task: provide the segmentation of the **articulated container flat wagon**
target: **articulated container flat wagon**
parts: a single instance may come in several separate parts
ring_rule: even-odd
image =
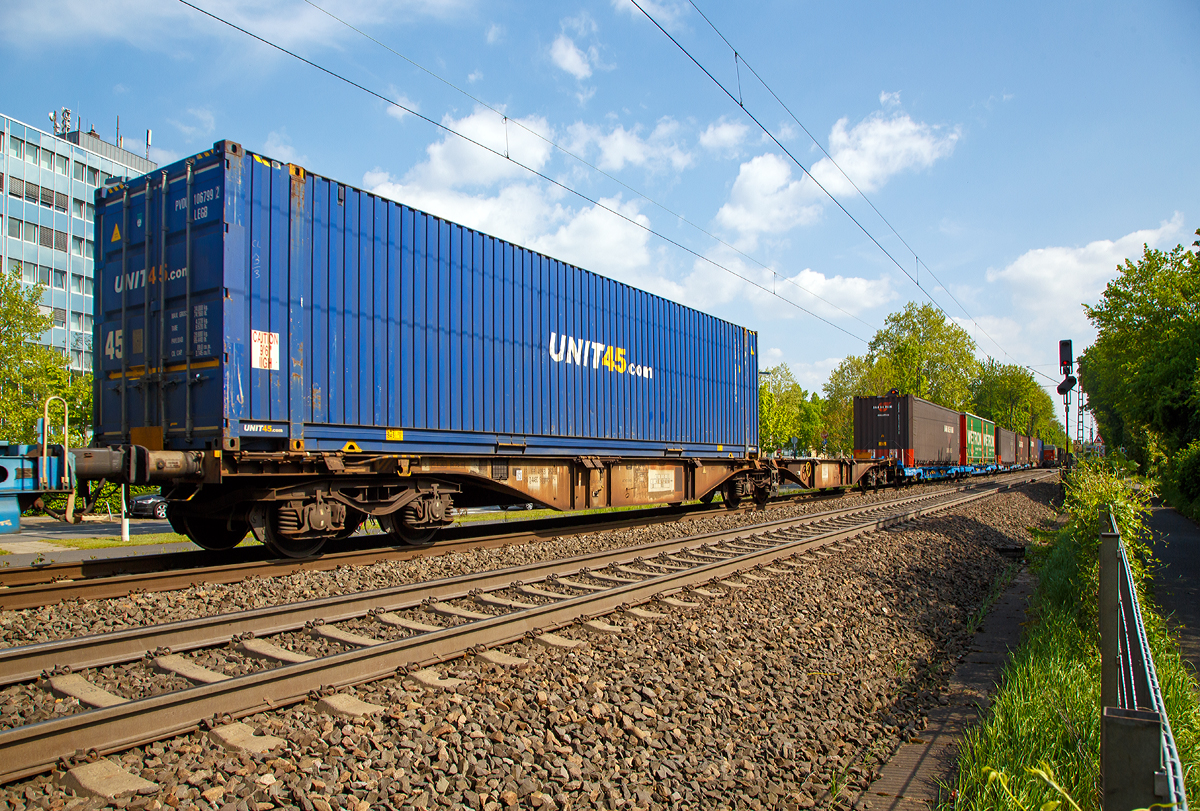
[[[80,462],[86,476],[164,484],[172,525],[204,548],[229,548],[251,531],[281,555],[311,555],[329,538],[345,537],[370,515],[401,540],[420,543],[451,520],[452,507],[533,503],[560,509],[677,502],[715,495],[761,497],[778,479],[756,463],[758,436],[756,334],[746,329],[432,215],[245,150],[228,141],[151,174],[97,190],[95,445]]]

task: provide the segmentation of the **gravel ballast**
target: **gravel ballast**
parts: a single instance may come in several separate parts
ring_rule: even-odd
[[[1028,543],[1028,528],[1049,521],[1056,484],[1041,482],[891,531],[874,533],[840,552],[797,559],[800,565],[786,574],[755,572],[756,580],[692,609],[646,606],[667,615],[660,619],[607,618],[624,629],[620,634],[595,634],[575,625],[558,633],[588,641],[588,647],[567,652],[519,643],[502,649],[531,661],[518,668],[499,668],[468,658],[437,668],[465,682],[451,692],[421,687],[409,680],[388,679],[352,690],[358,698],[388,708],[383,715],[355,722],[321,715],[312,701],[244,720],[286,743],[270,755],[230,754],[199,732],[111,757],[128,771],[160,784],[155,794],[117,800],[115,807],[160,809],[164,806],[259,811],[285,806],[317,811],[457,807],[497,810],[512,808],[801,808],[834,806],[831,786],[862,789],[895,745],[918,734],[955,662],[971,645],[967,623],[1009,561],[996,550]],[[0,802],[13,809],[101,807],[105,801],[76,798],[44,777],[5,787]],[[408,562],[453,569],[465,563],[443,559]],[[226,588],[265,588],[264,582]]]

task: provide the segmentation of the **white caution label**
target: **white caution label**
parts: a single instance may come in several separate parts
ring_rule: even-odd
[[[675,468],[663,470],[661,469],[650,469],[648,472],[647,489],[649,493],[662,492],[669,492],[675,490]]]
[[[256,369],[279,370],[279,333],[254,330],[251,330],[251,367]]]

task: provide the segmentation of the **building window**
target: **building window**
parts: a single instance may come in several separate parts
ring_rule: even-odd
[[[27,162],[36,166],[38,162],[39,147],[31,143],[26,143],[25,154],[25,159]]]
[[[89,351],[84,351],[83,354],[82,369],[85,371],[90,371],[92,368],[92,353]]]
[[[81,368],[82,366],[83,354],[81,350],[72,350],[72,366],[76,368]]]
[[[55,230],[53,234],[53,250],[60,251],[66,253],[68,249],[68,235],[66,232]]]
[[[24,183],[25,199],[30,202],[37,203],[40,197],[40,187],[34,183]]]
[[[84,204],[84,218],[86,222],[93,222],[95,218],[95,208],[94,204],[89,202]]]
[[[42,247],[51,248],[55,248],[55,233],[54,229],[46,226],[42,226],[38,229],[40,238],[38,242]],[[66,247],[64,243],[63,247],[64,251]]]
[[[83,286],[84,276],[77,274],[71,274],[71,293],[82,295],[83,293]],[[81,242],[83,241],[78,238],[73,238]],[[80,253],[82,252],[82,248],[80,248]]]
[[[55,169],[56,173],[64,176],[68,175],[68,167],[69,161],[67,156],[63,155],[56,155],[55,160]]]
[[[87,259],[93,259],[94,257],[93,242],[90,240],[85,240],[84,247],[84,257]]]
[[[89,185],[94,187],[98,185],[99,172],[96,168],[90,167],[86,167],[86,183]]]
[[[51,151],[46,149],[42,149],[41,154],[42,159],[41,162],[42,168],[53,171],[56,154]]]
[[[20,239],[22,230],[22,221],[12,217],[9,217],[8,228],[8,234],[11,238]]]
[[[84,282],[84,296],[93,296],[93,279],[85,277]]]
[[[81,182],[84,181],[84,175],[85,165],[77,161],[73,162],[73,175],[74,179]]]
[[[32,223],[24,223],[23,232],[24,240],[27,242],[36,244],[38,241],[38,227]]]
[[[9,180],[9,195],[20,198],[24,195],[24,180],[17,178],[15,178],[10,175]]]
[[[82,313],[76,312],[72,312],[71,317],[71,328],[75,331],[83,331],[84,327],[83,326],[84,317]]]
[[[84,251],[84,239],[81,237],[72,237],[72,244],[71,253],[76,256],[82,256]]]
[[[67,275],[65,271],[59,270],[53,270],[51,276],[53,288],[62,290],[66,288],[66,281]]]
[[[93,325],[94,323],[92,314],[84,313],[83,316],[83,330],[89,332],[93,331]]]
[[[23,158],[23,148],[24,142],[18,139],[10,138],[9,141],[9,152],[10,156],[19,159]]]
[[[56,210],[65,213],[67,210],[68,196],[59,192],[54,192],[54,206]]]
[[[52,188],[46,187],[43,186],[40,191],[40,201],[42,206],[48,208],[54,208],[55,198],[55,194]]]
[[[64,308],[53,308],[53,325],[60,328],[65,327],[66,314]]]
[[[50,282],[50,268],[43,266],[37,266],[38,274],[38,283],[44,286],[48,286]]]
[[[15,278],[22,279],[22,262],[17,259],[12,259],[9,266],[10,272]]]
[[[84,201],[77,199],[72,200],[71,210],[72,216],[82,219],[84,215]]]

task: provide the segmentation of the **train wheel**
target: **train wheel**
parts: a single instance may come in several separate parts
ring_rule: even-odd
[[[699,501],[704,504],[710,504],[715,500],[716,490],[707,493],[699,497]]]
[[[741,505],[742,497],[736,493],[736,483],[730,482],[723,487],[722,493],[724,503],[727,509],[732,510],[738,509]]]
[[[349,538],[360,528],[367,518],[366,514],[352,510],[347,513],[344,523],[344,529],[334,536],[334,540],[344,540]]]
[[[227,518],[218,518],[191,516],[171,518],[169,509],[169,516],[172,526],[178,530],[181,524],[185,535],[194,543],[204,549],[212,551],[222,551],[234,548],[245,538],[250,528],[244,521],[233,520],[231,523]]]
[[[256,537],[273,553],[281,557],[296,558],[304,558],[316,555],[333,535],[294,535],[281,532],[279,526],[280,508],[276,505],[258,506],[251,511],[249,523]]]
[[[407,545],[421,545],[431,542],[437,533],[437,527],[415,527],[404,522],[403,517],[397,513],[378,517],[380,525],[383,532],[402,544]]]

